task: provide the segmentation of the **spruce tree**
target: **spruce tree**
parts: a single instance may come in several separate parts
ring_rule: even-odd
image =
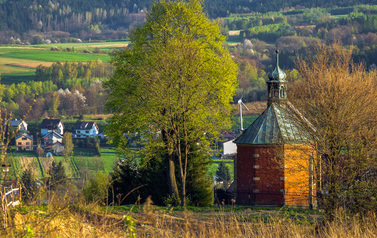
[[[229,182],[231,178],[229,169],[223,161],[221,161],[218,168],[216,172],[216,181],[220,181]]]

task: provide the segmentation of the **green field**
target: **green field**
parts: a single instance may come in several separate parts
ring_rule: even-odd
[[[57,61],[72,61],[83,62],[100,59],[103,62],[109,62],[110,60],[109,52],[116,48],[120,48],[126,46],[129,42],[123,41],[121,42],[110,42],[88,43],[78,43],[56,44],[43,45],[23,46],[0,46],[0,73],[3,84],[7,84],[24,82],[32,80],[35,80],[35,68],[41,64],[48,66]],[[57,47],[60,51],[51,51],[51,47]],[[99,51],[98,51],[94,48],[99,48]],[[68,48],[71,51],[67,51]]]
[[[47,44],[33,45],[30,47],[41,48],[46,48],[50,49],[51,47],[55,47],[62,48],[62,49],[70,47],[79,48],[97,48],[112,47],[110,48],[118,47],[123,45],[123,46],[129,43],[129,41],[113,41],[111,42],[100,42],[90,43],[86,42],[80,43],[65,43],[51,44]]]
[[[74,148],[74,153],[73,160],[80,174],[89,174],[94,173],[97,171],[102,171],[106,173],[112,172],[117,161],[119,161],[119,156],[112,147],[101,147],[101,157],[97,156],[94,151],[94,149],[86,148]],[[20,175],[25,167],[32,167],[34,173],[38,178],[42,178],[43,173],[47,173],[48,169],[40,166],[37,158],[33,152],[13,152],[8,155],[12,155],[12,162],[11,175],[15,177]],[[229,159],[214,159],[208,170],[208,174],[214,176],[221,161],[224,161],[229,168],[232,180],[233,180],[233,168],[234,170],[233,160]],[[66,175],[71,178],[75,177],[75,170],[70,159],[68,159],[63,156],[53,156],[53,159],[57,162],[62,161],[64,168],[65,166]]]
[[[243,117],[243,125],[244,129],[246,129],[257,119],[259,115],[246,115],[244,116]],[[234,131],[239,130],[240,126],[240,117],[238,116],[232,116],[232,125],[231,130]]]
[[[57,162],[63,161],[62,162],[66,172],[67,177],[72,178],[77,176],[76,173],[85,174],[89,174],[94,173],[97,171],[102,171],[106,173],[113,171],[114,165],[119,159],[119,158],[115,151],[110,147],[101,147],[101,157],[97,156],[93,150],[89,148],[75,148],[74,152],[73,163],[76,165],[72,165],[72,161],[69,157],[68,159],[63,156],[53,156],[53,159]],[[7,154],[12,157],[9,159],[12,165],[10,175],[14,178],[21,175],[24,169],[31,168],[36,177],[41,178],[43,177],[43,173],[47,173],[48,169],[40,165],[37,157],[34,152],[15,152]],[[78,168],[78,171],[75,170],[75,166]],[[47,159],[41,157],[40,159]]]
[[[69,61],[87,61],[100,59],[104,62],[110,61],[110,56],[106,54],[91,54],[79,52],[52,51],[48,49],[27,48],[19,47],[21,48],[15,47],[17,48],[0,47],[0,59],[19,59],[26,60],[30,60],[40,62],[53,62],[62,61],[60,62]]]

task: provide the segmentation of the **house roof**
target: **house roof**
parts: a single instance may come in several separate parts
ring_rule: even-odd
[[[57,128],[59,124],[62,121],[59,119],[44,119],[41,124],[41,128],[44,129],[53,129]]]
[[[22,137],[26,137],[31,140],[33,140],[33,136],[29,135],[25,133],[19,135],[15,138],[16,140]]]
[[[53,134],[54,137],[54,135],[58,138],[63,138],[63,136],[58,133],[54,131],[53,131],[51,132],[50,132],[46,134],[42,137],[43,139],[47,137],[51,134]]]
[[[52,146],[64,146],[64,144],[58,141],[54,142]]]
[[[309,122],[295,109],[293,105],[289,103],[273,103],[249,126],[233,143],[240,144],[265,145],[274,144],[282,144],[305,143],[313,141],[308,133],[308,129],[313,131],[313,128]]]
[[[12,127],[17,128],[23,121],[22,120],[14,119],[10,121]]]
[[[93,126],[97,127],[95,122],[78,121],[77,121],[75,125],[75,130],[88,130],[93,128]]]

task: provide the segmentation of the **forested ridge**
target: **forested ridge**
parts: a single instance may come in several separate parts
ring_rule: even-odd
[[[142,0],[140,1],[132,0],[48,0],[2,0],[0,6],[0,31],[14,31],[15,33],[24,34],[30,31],[60,31],[74,33],[80,33],[80,31],[86,31],[89,35],[104,30],[126,28],[136,19],[134,15],[131,20],[129,15],[143,13],[149,9],[153,1],[151,0]],[[254,1],[238,0],[205,0],[204,3],[205,10],[211,18],[225,17],[231,14],[238,13],[263,12],[278,11],[286,8],[299,7],[305,8],[320,7],[342,7],[351,6],[359,4],[374,4],[375,2],[371,0],[331,0],[327,1],[323,0],[310,1],[302,0],[258,0]]]

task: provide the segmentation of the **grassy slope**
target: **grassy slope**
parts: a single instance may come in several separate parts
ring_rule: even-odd
[[[83,48],[74,52],[56,51],[50,51],[51,45],[36,46],[30,47],[16,47],[0,46],[0,72],[3,83],[17,83],[32,80],[34,80],[35,68],[31,67],[31,68],[15,66],[11,64],[35,63],[42,62],[73,61],[82,62],[100,59],[103,62],[107,62],[111,59],[107,52],[116,47],[116,43],[112,48],[110,43],[103,44],[106,48],[105,53],[97,54],[92,53],[90,54],[82,52],[84,48],[96,47],[101,45],[91,45],[86,42],[86,46],[82,44],[76,47]],[[63,48],[72,47],[73,44],[62,45],[64,44],[58,46]],[[92,51],[92,49],[88,51]]]
[[[12,58],[29,60],[46,62],[69,61],[88,61],[92,60],[101,59],[104,63],[110,60],[110,56],[106,54],[90,54],[79,52],[51,51],[47,49],[24,48],[20,47],[21,48],[16,48],[0,47],[0,58]]]

